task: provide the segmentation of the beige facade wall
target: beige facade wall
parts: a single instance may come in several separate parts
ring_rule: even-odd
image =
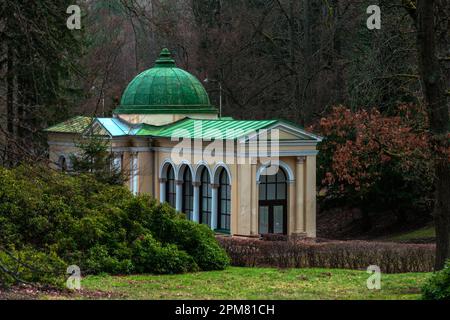
[[[300,234],[315,238],[316,232],[316,166],[315,145],[302,146],[282,145],[280,149],[281,154],[292,153],[294,154],[281,157],[282,166],[288,174],[287,193],[287,224],[288,234]],[[243,161],[243,159],[235,155],[226,157],[228,163],[231,159],[235,161],[226,165],[231,175],[231,235],[259,236],[259,186],[257,181],[258,173],[264,165],[255,159]],[[173,158],[171,150],[178,143],[162,139],[151,141],[148,139],[122,138],[114,140],[111,145],[112,151],[118,154],[123,154],[123,168],[127,171],[131,166],[130,161],[134,155],[138,158],[138,192],[147,193],[160,200],[160,182],[162,165]],[[53,134],[49,136],[50,151],[50,161],[56,163],[60,155],[68,156],[78,151],[75,146],[76,136],[65,134]],[[201,165],[207,166],[212,174],[212,183],[217,183],[214,179],[214,174],[217,169],[217,163],[208,161],[201,156],[208,143],[204,143],[191,153],[185,155],[173,163],[176,171],[183,165],[188,164],[195,174]],[[306,155],[295,155],[297,151]],[[126,184],[131,187],[130,181]],[[198,177],[194,177],[195,182]]]

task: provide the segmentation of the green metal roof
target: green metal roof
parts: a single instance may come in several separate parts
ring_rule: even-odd
[[[180,138],[203,139],[207,140],[214,139],[232,140],[245,137],[257,133],[258,130],[272,128],[279,124],[289,125],[301,131],[296,133],[301,140],[316,140],[321,138],[305,131],[296,125],[280,120],[235,120],[228,118],[210,120],[186,118],[173,123],[161,126],[157,126],[146,124],[130,124],[125,122],[119,118],[104,118],[76,117],[67,121],[47,129],[46,132],[65,133],[73,133],[82,134],[94,125],[94,129],[94,133],[100,135],[108,135],[112,137],[131,136],[161,138]]]
[[[217,109],[211,105],[207,92],[199,80],[191,74],[181,69],[176,67],[174,60],[171,57],[169,50],[163,49],[154,67],[141,73],[133,79],[123,93],[120,105],[113,113],[118,114],[217,114]]]
[[[176,137],[181,138],[204,139],[218,138],[225,139],[235,139],[254,133],[258,130],[268,127],[279,121],[275,120],[225,120],[221,119],[213,120],[184,119],[178,122],[162,127],[148,126],[150,125],[143,124],[141,129],[137,131],[136,136],[149,136],[165,138],[169,138]]]
[[[86,128],[92,123],[93,119],[92,117],[78,116],[63,122],[55,125],[44,130],[48,132],[59,133],[70,133],[79,134],[83,133]]]

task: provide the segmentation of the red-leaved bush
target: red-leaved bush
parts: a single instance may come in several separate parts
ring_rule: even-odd
[[[420,108],[414,105],[404,105],[399,107],[394,114],[387,115],[380,113],[377,109],[353,111],[341,106],[333,108],[331,112],[316,125],[312,129],[324,136],[324,141],[319,145],[318,166],[318,183],[322,186],[321,190],[325,200],[346,202],[343,204],[361,208],[364,214],[370,212],[387,211],[391,210],[400,217],[404,218],[407,212],[431,212],[433,185],[433,170],[430,154],[434,152],[427,128],[427,120],[426,113]]]
[[[435,246],[431,244],[408,244],[360,241],[332,241],[316,242],[309,240],[292,239],[287,241],[263,241],[254,239],[223,237],[218,237],[218,241],[230,256],[232,265],[236,266],[255,267],[304,268],[337,268],[366,270],[369,265],[378,265],[382,272],[389,273],[420,272],[429,272],[433,270],[435,253]]]

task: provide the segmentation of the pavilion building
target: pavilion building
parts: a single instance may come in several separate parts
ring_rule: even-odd
[[[120,167],[128,176],[126,184],[133,193],[148,193],[162,202],[166,202],[195,222],[205,224],[218,233],[243,236],[258,236],[262,234],[283,234],[316,237],[316,165],[317,145],[321,138],[287,121],[279,120],[237,120],[227,117],[220,117],[216,108],[211,105],[208,95],[200,81],[191,74],[177,67],[168,50],[164,48],[154,67],[141,73],[133,79],[123,93],[120,104],[114,111],[111,118],[89,117],[79,116],[47,129],[50,161],[61,170],[71,170],[70,155],[80,153],[77,141],[93,133],[107,140],[114,157],[114,165]]]

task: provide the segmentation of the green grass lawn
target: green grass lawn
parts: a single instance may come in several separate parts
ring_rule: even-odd
[[[420,287],[430,274],[424,273],[392,274],[383,274],[381,282],[382,290],[367,290],[366,281],[369,276],[365,271],[361,271],[330,269],[295,269],[247,268],[231,267],[223,271],[206,272],[178,275],[146,275],[124,276],[89,276],[82,280],[82,286],[84,290],[100,291],[108,291],[115,297],[122,299],[193,299],[197,300],[212,299],[416,299],[420,298]]]
[[[435,230],[434,226],[429,226],[416,230],[391,236],[390,235],[387,239],[386,237],[385,240],[396,241],[409,241],[413,240],[430,239],[435,238]]]

